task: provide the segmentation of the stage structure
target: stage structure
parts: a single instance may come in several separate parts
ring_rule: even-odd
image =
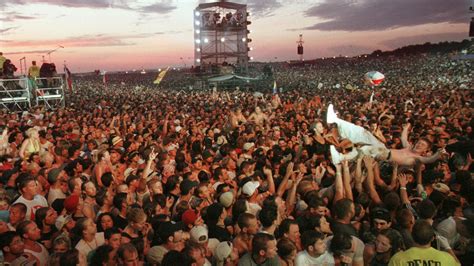
[[[299,40],[297,42],[298,46],[297,47],[297,53],[299,56],[299,60],[301,61],[305,60],[303,58],[304,51],[303,46],[304,41],[303,40],[303,36],[301,33],[299,36]]]
[[[471,4],[469,10],[470,10],[471,18],[470,24],[469,37],[474,37],[474,16],[471,15],[474,15],[474,0],[471,0]]]
[[[195,58],[194,65],[201,73],[218,74],[226,74],[239,73],[246,74],[248,70],[249,52],[252,48],[248,45],[252,41],[249,37],[248,25],[252,22],[248,21],[250,15],[247,11],[247,5],[223,1],[219,2],[207,3],[200,4],[194,11],[194,26]]]
[[[44,106],[48,109],[54,109],[66,106],[65,105],[64,84],[62,77],[38,78],[35,80],[31,80],[26,77],[18,77],[20,78],[8,79],[0,79],[0,109],[5,109],[11,112],[17,112],[29,110],[33,106]]]

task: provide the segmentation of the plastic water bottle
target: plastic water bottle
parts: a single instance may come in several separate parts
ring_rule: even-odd
[[[422,191],[421,194],[421,196],[423,200],[427,198],[427,194],[426,191]]]

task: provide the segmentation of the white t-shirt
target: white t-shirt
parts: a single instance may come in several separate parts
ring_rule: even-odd
[[[34,196],[33,200],[28,200],[21,196],[13,203],[22,203],[26,205],[27,209],[26,215],[25,219],[34,221],[35,220],[35,216],[36,210],[42,207],[48,207],[48,203],[45,197],[42,196],[38,194]]]
[[[167,249],[162,245],[159,246],[158,245],[156,251],[155,249],[152,255],[154,261],[161,263],[164,257],[169,251],[168,249]]]
[[[353,236],[352,237],[352,251],[344,255],[351,257],[353,262],[363,262],[363,253],[365,246],[364,242],[358,238]],[[326,238],[326,243],[327,247],[330,247],[331,239],[332,241],[333,236],[329,236],[331,237]]]
[[[235,171],[227,171],[227,172],[229,179],[234,180],[236,178],[236,174]]]
[[[51,188],[48,193],[48,200],[47,200],[50,205],[57,199],[65,199],[66,197],[66,195],[61,189]]]
[[[451,216],[441,222],[440,222],[436,228],[436,230],[441,236],[445,237],[448,241],[450,246],[455,246],[457,242],[458,242],[460,238],[460,234],[457,231],[456,223],[455,219]]]
[[[97,249],[97,248],[105,243],[104,233],[102,232],[98,233],[96,233],[95,238],[93,241],[89,242],[87,242],[83,239],[81,239],[75,247],[78,251],[87,257],[89,253],[93,250]]]
[[[23,252],[28,253],[35,257],[38,261],[39,261],[40,265],[46,265],[48,261],[49,257],[49,254],[47,250],[43,245],[38,243],[39,246],[40,244],[41,250],[40,252],[36,252],[32,250],[25,248]]]
[[[262,209],[261,206],[255,203],[250,203],[249,201],[248,205],[249,209],[248,208],[248,212],[256,216],[257,216],[258,212]]]
[[[223,182],[218,181],[214,183],[212,187],[213,187],[214,190],[217,190],[217,187],[221,184],[223,184]]]
[[[331,265],[335,265],[335,262],[333,256],[327,252],[327,251],[318,257],[313,257],[310,255],[308,253],[305,249],[297,254],[295,261],[295,266],[300,266],[321,265],[325,265],[329,266]]]

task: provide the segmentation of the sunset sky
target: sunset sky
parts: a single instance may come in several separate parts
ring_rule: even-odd
[[[194,58],[193,10],[200,3],[213,1],[173,0],[166,1],[134,0],[0,0],[0,51],[18,67],[20,58],[26,57],[28,64],[33,60],[41,62],[43,54],[49,60],[48,52],[59,49],[51,53],[51,60],[61,66],[65,60],[72,72],[82,72],[100,69],[108,71],[145,68],[150,69],[168,66],[190,66]],[[469,10],[470,0],[261,0],[240,0],[235,2],[247,4],[252,13],[250,26],[253,50],[250,55],[257,61],[279,61],[296,59],[296,42],[300,33],[304,36],[305,59],[342,55],[353,55],[370,52],[377,49],[388,50],[409,44],[444,41],[457,41],[468,38],[469,24],[472,14]]]

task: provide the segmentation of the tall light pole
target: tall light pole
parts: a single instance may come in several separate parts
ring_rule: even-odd
[[[62,48],[64,48],[64,46],[60,45],[58,45],[58,47],[48,52],[47,54],[49,57],[49,61],[51,64],[51,54]]]

